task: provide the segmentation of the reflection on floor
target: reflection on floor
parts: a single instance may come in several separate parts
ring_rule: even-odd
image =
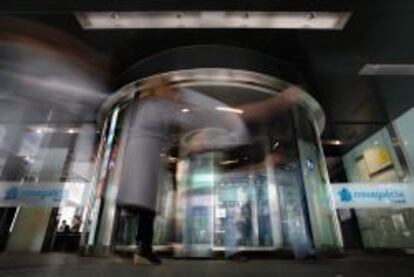
[[[0,277],[14,276],[49,277],[49,276],[94,277],[114,276],[118,277],[131,276],[172,276],[176,277],[183,276],[236,276],[240,277],[247,276],[287,276],[291,277],[300,276],[336,277],[379,276],[414,276],[414,257],[401,257],[357,255],[340,259],[327,259],[311,261],[283,260],[251,260],[247,262],[239,262],[220,260],[206,260],[164,259],[164,266],[135,266],[130,259],[110,258],[103,259],[78,257],[77,255],[53,254],[29,255],[2,253],[0,257]]]

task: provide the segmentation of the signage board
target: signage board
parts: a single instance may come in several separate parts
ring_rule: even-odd
[[[359,208],[393,208],[414,207],[414,184],[406,183],[380,183],[382,184],[374,183],[337,183],[335,184],[331,184],[331,188],[332,198],[334,201],[336,208],[340,209]]]
[[[0,207],[15,207],[19,206],[24,207],[53,207],[72,206],[77,207],[84,206],[86,201],[87,196],[90,185],[89,183],[75,182],[52,183],[26,184],[17,184],[14,182],[0,182]]]

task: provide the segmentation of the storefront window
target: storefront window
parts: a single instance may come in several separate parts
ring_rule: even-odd
[[[19,251],[62,250],[59,244],[58,234],[60,226],[67,225],[67,230],[76,234],[77,243],[73,243],[74,250],[79,248],[80,230],[83,226],[81,219],[84,205],[88,196],[92,177],[96,136],[95,126],[91,124],[48,124],[9,124],[0,126],[0,130],[7,128],[8,132],[0,132],[0,170],[1,192],[3,196],[0,201],[1,241],[4,250]],[[26,233],[28,229],[32,230],[31,234]]]
[[[343,158],[345,169],[350,182],[369,183],[374,187],[384,183],[390,183],[399,186],[398,183],[406,181],[405,176],[400,161],[394,148],[393,143],[400,143],[397,141],[393,142],[387,128],[383,128],[346,154]],[[356,209],[356,213],[364,247],[369,248],[408,248],[414,246],[414,235],[412,231],[414,227],[414,210],[411,208],[404,208],[396,204],[394,208],[368,208],[364,209],[360,208]],[[406,142],[409,137],[407,130],[406,116],[396,120],[397,132]]]

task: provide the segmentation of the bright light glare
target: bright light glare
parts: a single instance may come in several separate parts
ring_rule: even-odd
[[[217,106],[219,107],[214,108],[219,111],[230,112],[239,114],[243,114],[244,113],[243,110],[237,109],[235,108],[225,107]]]
[[[133,28],[141,29],[152,28],[174,29],[175,28],[248,28],[271,29],[323,29],[340,30],[344,28],[351,14],[350,12],[323,12],[311,11],[302,12],[298,11],[292,12],[268,12],[248,11],[244,12],[236,11],[163,11],[136,12],[82,12],[76,13],[77,18],[84,29],[92,29]]]
[[[343,143],[343,141],[339,140],[335,140],[336,139],[332,140],[326,140],[325,139],[324,144],[329,145],[342,145]]]
[[[223,165],[226,165],[235,164],[239,162],[239,160],[237,159],[233,160],[229,160],[223,161],[219,164]]]

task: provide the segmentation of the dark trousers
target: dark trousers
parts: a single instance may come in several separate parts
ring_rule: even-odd
[[[138,214],[138,225],[136,237],[136,242],[138,246],[139,247],[140,247],[142,251],[152,251],[152,243],[154,234],[154,230],[155,212],[150,210],[144,209],[139,209],[137,210]]]

